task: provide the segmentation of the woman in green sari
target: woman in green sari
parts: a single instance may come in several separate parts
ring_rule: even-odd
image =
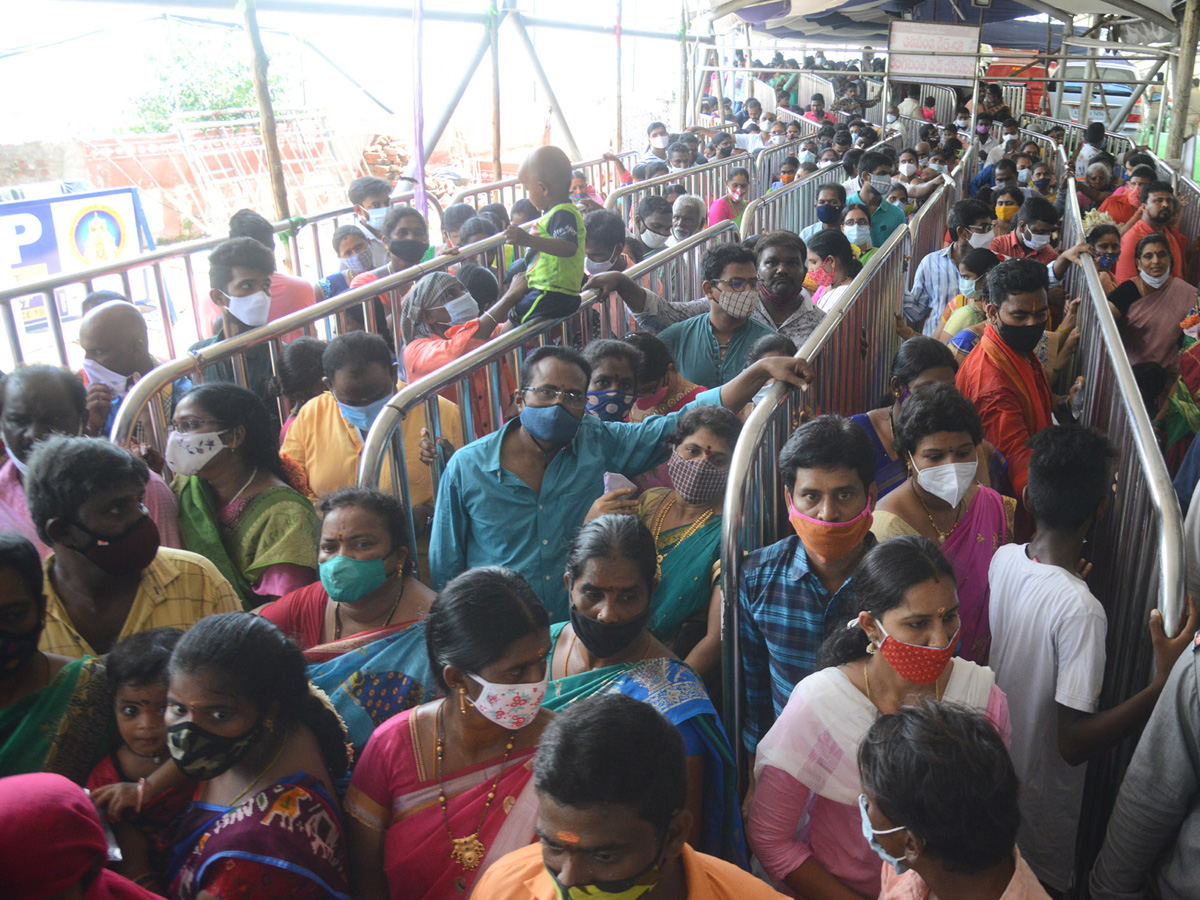
[[[570,595],[570,622],[551,626],[550,683],[543,707],[556,711],[588,696],[619,692],[649,704],[673,722],[683,736],[687,752],[688,804],[694,823],[689,842],[696,849],[745,866],[747,862],[731,748],[700,677],[665,646],[648,629],[657,562],[653,539],[643,523],[631,516],[610,513],[585,524],[574,539],[568,557],[565,582]]]
[[[171,484],[179,500],[179,525],[185,548],[211,560],[240,595],[244,606],[248,611],[316,580],[319,523],[310,501],[293,487],[303,487],[285,469],[266,408],[258,397],[249,390],[227,383],[207,383],[186,393],[176,406],[165,460],[176,476]]]
[[[111,706],[103,664],[95,656],[74,659],[37,650],[45,620],[46,600],[43,590],[43,570],[37,550],[29,540],[14,533],[0,532],[0,777],[43,771],[61,774],[82,786],[94,765],[106,754],[111,734]]]

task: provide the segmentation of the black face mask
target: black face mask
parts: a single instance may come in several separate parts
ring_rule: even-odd
[[[389,252],[394,256],[412,265],[419,263],[430,246],[428,241],[413,239],[393,240],[388,245]]]
[[[649,608],[641,615],[627,622],[616,624],[605,623],[582,615],[572,603],[570,607],[570,621],[577,637],[592,656],[601,659],[609,659],[629,646],[644,630],[649,617]]]
[[[1001,339],[1015,352],[1019,354],[1027,354],[1033,352],[1037,346],[1045,329],[1044,323],[1022,326],[1014,326],[997,319],[995,329]]]

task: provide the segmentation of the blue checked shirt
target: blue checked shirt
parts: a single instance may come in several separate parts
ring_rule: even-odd
[[[904,315],[910,323],[915,323],[928,314],[922,329],[922,334],[932,337],[939,326],[943,310],[959,293],[959,274],[958,267],[951,257],[951,246],[928,255],[920,261],[911,293],[906,295],[903,306]]]
[[[794,535],[750,553],[744,562],[739,590],[739,635],[745,697],[745,719],[742,738],[746,750],[752,754],[786,704],[796,684],[815,670],[818,650],[824,638],[851,616],[843,608],[854,594],[851,579],[832,597],[809,567],[807,554],[799,538]],[[863,542],[866,550],[875,544],[877,539],[869,532]]]

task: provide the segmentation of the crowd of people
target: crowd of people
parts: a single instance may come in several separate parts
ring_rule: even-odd
[[[1083,383],[1063,381],[1077,347],[1081,298],[1065,296],[1071,270],[1093,257],[1152,419],[1184,419],[1195,362],[1197,250],[1178,229],[1180,202],[1148,156],[1107,157],[1095,125],[1061,173],[1048,134],[1029,141],[993,84],[939,125],[910,88],[880,130],[857,117],[873,103],[854,63],[830,65],[818,51],[803,68],[837,71],[839,95],[828,110],[820,93],[785,123],[776,110],[796,107],[797,78],[773,75],[774,112],[754,98],[729,108],[738,130],[648,128],[645,155],[620,180],[653,183],[635,206],[606,210],[600,189],[555,146],[534,150],[519,169],[526,200],[445,210],[438,248],[421,213],[392,203],[389,182],[367,176],[349,186],[356,219],[333,234],[341,270],[315,284],[276,271],[271,224],[244,209],[208,262],[214,343],[447,253],[455,264],[347,309],[332,341],[290,334],[276,360],[265,343],[155,394],[127,449],[106,439],[130,389],[156,366],[140,311],[118,294],[90,297],[82,328],[83,372],[30,364],[0,383],[0,581],[0,892],[19,898],[585,898],[1036,898],[1194,895],[1196,739],[1200,613],[1191,602],[1175,637],[1157,613],[1121,646],[1150,642],[1154,679],[1125,701],[1104,707],[1108,614],[1088,586],[1088,538],[1113,505],[1119,454],[1133,451],[1076,422]],[[789,534],[744,556],[736,598],[723,596],[720,562],[725,494],[743,422],[776,388],[808,392],[816,376],[799,351],[884,244],[972,153],[980,173],[948,207],[944,247],[914,260],[887,395],[876,408],[805,410],[777,455]],[[357,486],[364,439],[395,392],[518,326],[575,314],[585,294],[623,305],[633,333],[584,342],[577,328],[469,377],[399,423],[405,473],[386,460],[377,490]],[[721,221],[741,222],[750,201],[808,177],[818,186],[804,226],[705,245],[695,297],[666,277],[653,289],[626,271]],[[1086,762],[1145,729],[1087,887],[1074,878]],[[1200,451],[1184,424],[1165,447],[1185,506],[1200,479]],[[706,160],[738,155],[721,197],[698,196],[669,181]],[[1062,247],[1068,190],[1089,210],[1084,242]],[[755,156],[790,140],[796,149],[764,185],[752,178]],[[722,672],[723,612],[737,606],[737,672]],[[738,730],[718,714],[729,684],[741,691]],[[898,150],[901,118],[921,119],[918,143]],[[171,424],[164,447],[151,446],[152,412]],[[1189,533],[1200,547],[1200,503],[1191,503]],[[504,246],[471,254],[473,243],[502,234]]]

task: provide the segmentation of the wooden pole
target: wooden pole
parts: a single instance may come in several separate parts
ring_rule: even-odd
[[[624,150],[623,137],[623,87],[622,30],[622,23],[623,5],[622,0],[617,0],[615,37],[616,41],[616,145],[613,151],[619,154]]]
[[[490,9],[490,20],[489,24],[491,52],[493,99],[493,168],[494,180],[498,181],[502,180],[501,149],[501,99],[499,53],[499,26],[501,19],[494,2]]]
[[[268,86],[268,59],[262,44],[256,16],[255,0],[241,0],[244,15],[245,27],[251,43],[253,60],[252,69],[253,80],[260,114],[262,135],[275,205],[276,219],[281,221],[290,218],[282,161],[277,141],[276,124]]]
[[[1176,60],[1172,110],[1165,158],[1172,160],[1180,159],[1188,119],[1189,107],[1198,38],[1200,34],[1200,0],[1187,0],[1179,41],[1179,52]],[[1190,178],[1192,174],[1190,165],[1180,165],[1181,171]]]

